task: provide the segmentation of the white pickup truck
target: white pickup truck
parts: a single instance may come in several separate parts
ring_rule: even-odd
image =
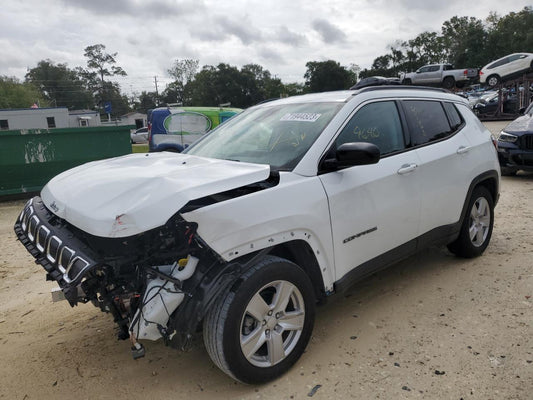
[[[441,86],[449,90],[455,86],[459,87],[463,87],[468,81],[477,77],[478,73],[477,69],[470,68],[462,69],[453,69],[453,65],[449,64],[432,64],[423,66],[414,72],[408,73],[402,73],[400,76],[400,80],[402,84],[411,85],[409,84],[422,85],[443,85]]]

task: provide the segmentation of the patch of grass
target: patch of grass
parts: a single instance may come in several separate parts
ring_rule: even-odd
[[[132,144],[132,153],[146,153],[149,151],[149,147],[148,144]]]

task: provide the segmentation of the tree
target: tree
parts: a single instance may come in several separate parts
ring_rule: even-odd
[[[59,107],[66,107],[71,110],[76,109],[92,109],[95,103],[91,92],[86,87],[82,79],[75,70],[70,70],[66,64],[55,64],[50,60],[42,60],[26,74],[26,82],[31,83],[41,91],[43,97],[47,100],[48,104]]]
[[[129,98],[121,93],[120,87],[117,83],[106,81],[104,84],[105,101],[111,103],[112,107],[112,115],[124,115],[130,111]]]
[[[533,52],[533,7],[529,6],[517,13],[513,12],[499,19],[496,14],[492,14],[487,18],[488,30],[485,63],[514,52]]]
[[[304,75],[306,92],[312,93],[333,90],[347,89],[353,85],[356,80],[354,72],[342,66],[338,62],[331,60],[326,61],[311,61],[306,63],[306,67],[307,69]]]
[[[176,59],[171,68],[167,70],[168,74],[175,80],[168,85],[163,96],[164,97],[170,98],[175,101],[166,101],[172,103],[177,102],[186,105],[190,102],[190,93],[185,92],[187,83],[193,80],[196,73],[197,73],[199,65],[199,60],[187,59]]]
[[[259,102],[271,98],[278,98],[285,92],[285,88],[280,79],[271,76],[269,71],[256,64],[249,64],[242,67],[241,70],[233,66],[223,63],[215,66],[203,66],[202,70],[195,75],[194,79],[188,82],[185,89],[188,93],[191,93],[190,104],[206,106],[216,106],[221,104],[230,103],[234,107],[246,108]]]
[[[361,71],[361,67],[357,64],[353,63],[351,63],[348,68],[348,70],[352,72],[354,75],[355,80],[356,82],[358,78]]]
[[[442,36],[441,41],[443,45],[442,53],[446,55],[447,61],[459,68],[481,66],[485,63],[486,56],[484,51],[487,40],[487,35],[482,21],[472,17],[460,17],[454,16],[449,20],[444,22],[442,28]]]
[[[35,104],[42,106],[46,106],[48,105],[38,88],[36,88],[33,84],[28,82],[24,83],[19,82],[15,77],[0,76],[0,108],[28,108]]]
[[[283,97],[287,97],[296,95],[300,95],[304,93],[305,88],[304,84],[296,82],[294,83],[289,83],[284,85],[284,90],[282,96]]]
[[[148,110],[153,109],[157,107],[157,97],[155,92],[149,92],[143,91],[139,97],[139,102],[136,106],[137,111],[141,112],[142,113],[147,113]]]
[[[118,76],[127,76],[126,72],[119,66],[115,66],[116,62],[115,58],[118,54],[117,52],[110,54],[105,52],[106,46],[102,44],[95,44],[84,49],[84,56],[87,57],[87,66],[88,70],[80,71],[80,75],[84,77],[87,83],[95,91],[99,106],[103,107],[104,102],[111,101],[111,97],[117,98],[117,93],[110,92],[106,92],[106,88],[109,89],[117,90],[120,95],[120,91],[116,85],[106,85],[103,77]],[[113,105],[114,111],[123,108],[120,106]]]
[[[103,85],[104,77],[117,75],[126,76],[127,74],[121,67],[113,65],[116,63],[115,57],[119,54],[116,52],[112,54],[105,53],[106,46],[102,44],[98,44],[89,46],[84,49],[84,56],[88,58],[87,63],[88,70],[94,70],[99,76]]]
[[[267,99],[275,98],[279,98],[284,90],[283,84],[279,78],[273,78],[270,72],[259,65],[255,64],[246,64],[241,69],[241,73],[243,77],[243,86],[247,99],[246,98],[247,103],[251,105],[256,104]]]

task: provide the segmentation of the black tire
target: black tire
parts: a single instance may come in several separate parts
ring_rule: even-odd
[[[453,77],[449,76],[445,78],[444,77],[443,83],[443,87],[446,89],[452,89],[455,85],[455,80]]]
[[[499,84],[501,80],[501,78],[497,75],[492,75],[487,78],[486,82],[488,86],[493,87]]]
[[[315,310],[315,300],[313,288],[310,279],[300,267],[282,258],[272,256],[268,256],[243,274],[239,282],[217,299],[205,318],[203,328],[204,343],[210,357],[221,370],[237,380],[246,383],[259,383],[271,380],[286,372],[300,357],[307,345],[313,329]],[[247,337],[250,344],[248,357],[244,355],[243,347],[246,347]],[[281,306],[277,301],[277,295],[288,302],[281,301]]]
[[[453,253],[460,257],[471,258],[481,255],[485,250],[489,244],[492,232],[494,220],[494,202],[492,196],[488,190],[482,186],[478,186],[473,190],[461,228],[459,236],[454,242],[448,245],[448,249]]]
[[[404,79],[402,83],[405,85],[412,85],[412,83],[411,79]]]

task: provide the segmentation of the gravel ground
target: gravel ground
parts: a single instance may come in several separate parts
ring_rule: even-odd
[[[146,358],[132,361],[128,343],[117,341],[112,318],[88,304],[72,308],[66,302],[52,303],[50,293],[55,284],[44,281],[44,273],[15,238],[12,227],[24,201],[0,202],[0,399],[165,399],[169,398],[216,399],[304,399],[310,397],[317,399],[345,398],[368,399],[533,399],[533,234],[533,174],[520,173],[517,177],[503,177],[492,242],[483,256],[469,261],[456,258],[443,248],[431,248],[354,286],[345,296],[335,296],[324,306],[319,308],[313,336],[305,354],[289,372],[274,382],[259,386],[244,385],[234,381],[214,367],[205,351],[201,337],[196,338],[191,351],[185,353],[170,349],[158,342],[146,342]],[[494,132],[500,131],[503,123],[485,123]]]

